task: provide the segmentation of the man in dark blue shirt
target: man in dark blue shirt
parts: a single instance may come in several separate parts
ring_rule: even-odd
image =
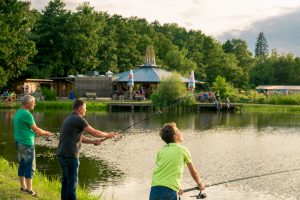
[[[75,100],[73,107],[73,111],[64,121],[61,128],[61,134],[59,139],[59,143],[57,151],[57,156],[61,166],[62,172],[62,179],[61,200],[76,200],[76,190],[78,181],[79,159],[79,151],[81,147],[81,143],[86,143],[90,144],[99,145],[103,139],[112,138],[118,135],[117,133],[113,132],[108,133],[103,131],[97,130],[90,126],[87,121],[83,118],[86,112],[86,103],[81,100]],[[83,131],[88,133],[97,138],[97,139],[87,137],[83,135]]]

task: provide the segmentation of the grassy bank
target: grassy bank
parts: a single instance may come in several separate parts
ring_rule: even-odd
[[[73,101],[38,101],[35,108],[38,109],[63,109],[70,110],[72,109]],[[87,105],[87,107],[89,110],[98,111],[107,111],[108,109],[108,104],[104,102],[98,102],[90,101],[86,101]]]
[[[298,105],[281,105],[263,104],[243,104],[244,106],[243,110],[247,112],[292,112],[296,113],[299,112],[300,114],[300,106]]]
[[[41,109],[39,110],[48,109],[63,109],[70,110],[72,109],[73,101],[38,101],[36,105],[35,109]],[[108,110],[108,106],[107,102],[99,102],[87,101],[87,106],[89,110],[98,111],[106,111]],[[6,102],[1,102],[0,104],[0,108],[18,108],[22,105],[21,104],[20,102],[15,102],[11,104],[9,104]]]
[[[17,169],[16,165],[7,163],[7,161],[0,157],[0,195],[1,199],[5,199],[9,200],[16,199],[28,200],[33,199],[38,199],[36,198],[31,196],[23,192],[20,192],[20,188],[19,181],[17,175]],[[60,189],[61,185],[59,180],[55,179],[51,180],[47,179],[42,173],[36,171],[33,181],[33,185],[34,189],[39,195],[39,199],[44,200],[49,200],[60,199]],[[85,200],[95,200],[100,198],[98,198],[88,194],[88,191],[80,187],[77,190],[78,199]]]

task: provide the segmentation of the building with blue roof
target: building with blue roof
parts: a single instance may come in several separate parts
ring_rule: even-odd
[[[148,46],[146,53],[144,61],[144,64],[139,66],[138,67],[137,69],[133,69],[134,89],[135,91],[144,90],[145,90],[145,92],[146,98],[150,98],[149,97],[152,92],[162,80],[173,75],[174,73],[161,68],[160,66],[156,65],[154,53],[153,48],[149,47]],[[114,79],[113,81],[114,83],[114,91],[118,93],[123,93],[129,90],[127,85],[128,79],[130,72],[130,70],[128,71],[116,74],[113,75]],[[181,80],[185,83],[188,84],[190,80],[191,79],[180,76]],[[200,84],[204,83],[196,80],[196,83]]]

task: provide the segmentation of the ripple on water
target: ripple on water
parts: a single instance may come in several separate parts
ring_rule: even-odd
[[[202,131],[188,130],[182,130],[185,140],[184,145],[188,147],[192,155],[195,166],[201,173],[205,182],[212,183],[232,179],[266,173],[296,168],[300,167],[300,140],[298,128],[256,128],[251,126],[243,128],[234,128],[230,129],[221,127]],[[88,145],[82,145],[82,152],[87,156],[104,159],[119,169],[125,174],[121,181],[114,181],[105,188],[106,196],[110,197],[114,196],[113,200],[127,200],[130,196],[135,196],[135,199],[148,199],[148,195],[151,182],[151,177],[155,162],[156,153],[164,144],[158,136],[158,130],[150,131],[145,132],[143,129],[131,129],[130,134],[126,134],[122,139],[116,142],[112,141],[106,141],[97,148],[92,148]],[[297,199],[300,195],[300,172],[292,172],[291,174],[287,173],[274,175],[241,181],[220,186],[211,187],[206,189],[209,199],[220,199],[224,200],[231,199],[259,199],[263,200],[288,199]],[[194,183],[186,168],[182,188],[194,187]],[[182,199],[193,199],[188,196],[195,194],[193,191],[184,195]],[[96,194],[102,189],[97,189],[92,191]]]

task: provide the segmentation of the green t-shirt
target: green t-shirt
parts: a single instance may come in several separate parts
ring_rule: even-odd
[[[170,143],[166,145],[158,152],[156,159],[156,167],[153,172],[152,182],[151,186],[164,186],[169,188],[177,192],[180,188],[181,184],[180,182],[183,174],[184,166],[186,164],[192,162],[192,159],[189,150],[185,147],[179,144],[175,143]]]
[[[35,135],[34,131],[30,128],[35,122],[33,117],[31,113],[30,112],[26,110],[21,108],[15,113],[14,118],[14,137],[16,141],[22,144],[27,145],[34,145],[34,141]]]

